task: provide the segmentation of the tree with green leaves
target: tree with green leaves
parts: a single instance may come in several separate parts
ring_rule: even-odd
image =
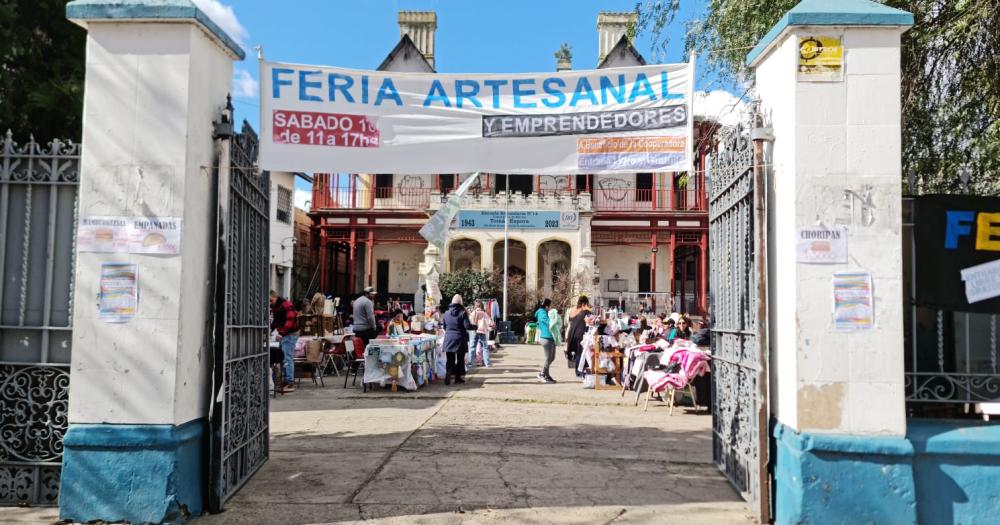
[[[1000,52],[1000,0],[885,0],[884,5],[909,11],[914,15],[915,25],[902,36],[901,53],[902,159],[904,191],[915,194],[937,192],[960,193],[966,190],[962,179],[967,178],[967,192],[988,195],[1000,195]],[[797,4],[799,0],[708,0],[701,16],[685,24],[685,51],[696,51],[722,79],[752,86],[753,76],[745,64],[746,54],[786,12]],[[681,0],[646,0],[637,4],[638,17],[637,32],[648,31],[654,39],[654,54],[663,55],[669,40],[669,30],[677,21]],[[915,183],[913,189],[908,187],[911,174]]]
[[[499,284],[493,273],[485,271],[481,272],[471,269],[463,269],[442,274],[439,281],[439,285],[444,303],[448,304],[452,296],[456,294],[460,294],[467,305],[471,305],[474,300],[482,298],[497,298],[502,291],[502,280]]]
[[[80,140],[81,131],[86,32],[65,18],[66,0],[6,0],[0,3],[0,133],[10,128],[19,142],[26,142],[30,133],[40,141],[47,141],[54,138]]]

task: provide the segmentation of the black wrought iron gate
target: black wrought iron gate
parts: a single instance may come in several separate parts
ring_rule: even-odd
[[[215,307],[215,354],[211,410],[212,434],[210,466],[209,511],[220,512],[225,502],[239,490],[267,460],[269,453],[268,375],[269,371],[268,339],[269,327],[268,292],[269,208],[270,181],[268,172],[260,171],[257,164],[258,140],[256,133],[245,121],[241,133],[231,134],[232,109],[230,105],[220,129],[223,137],[218,172],[218,241],[216,258]],[[231,139],[224,139],[227,133],[232,135]]]
[[[742,124],[720,132],[720,150],[711,157],[709,199],[710,304],[712,323],[713,455],[715,463],[748,503],[761,522],[770,521],[770,500],[768,410],[766,263],[766,229],[764,164],[749,132],[756,124],[754,116],[748,126]]]
[[[68,426],[68,396],[72,339],[72,305],[75,241],[80,173],[80,145],[71,142],[54,140],[44,145],[31,139],[23,144],[16,143],[9,131],[0,140],[0,505],[55,505],[58,500],[64,434]]]

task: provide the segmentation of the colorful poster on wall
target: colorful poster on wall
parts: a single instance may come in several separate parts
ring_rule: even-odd
[[[914,218],[915,301],[921,307],[976,313],[1000,313],[1000,217],[1000,197],[952,195],[930,195],[913,198]]]
[[[833,306],[834,328],[839,331],[852,331],[870,329],[874,326],[874,309],[871,274],[867,272],[847,271],[833,273]]]
[[[813,264],[830,264],[847,263],[847,232],[842,226],[831,228],[816,227],[812,228],[796,228],[796,251],[798,263]]]
[[[138,292],[137,265],[129,263],[104,263],[101,268],[99,300],[99,318],[108,323],[126,323],[136,316],[138,305]]]
[[[841,81],[843,77],[843,49],[840,37],[828,36],[807,36],[799,38],[798,78],[801,81]]]
[[[126,252],[128,248],[131,219],[127,217],[107,216],[88,216],[79,218],[77,245],[79,252],[116,253]]]
[[[446,74],[356,70],[261,61],[261,167],[272,170],[299,171],[424,174],[486,172],[555,175],[631,172],[675,172],[692,170],[693,94],[694,62],[605,69],[513,74]]]
[[[175,217],[165,218],[134,218],[131,222],[129,253],[156,254],[163,254],[174,255],[180,253],[182,219]]]
[[[509,229],[538,229],[575,230],[579,228],[579,212],[540,211],[510,210],[506,213]],[[455,218],[454,227],[460,229],[504,229],[505,223],[505,212],[501,210],[461,210]]]

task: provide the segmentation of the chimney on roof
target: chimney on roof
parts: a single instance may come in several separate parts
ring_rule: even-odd
[[[615,12],[601,11],[598,16],[599,57],[598,58],[598,64],[602,61],[618,42],[623,35],[627,34],[629,28],[634,26],[637,20],[637,14],[634,12]]]
[[[434,49],[436,25],[436,11],[399,11],[398,16],[398,23],[400,30],[400,37],[407,34],[432,67],[435,67],[434,60]]]

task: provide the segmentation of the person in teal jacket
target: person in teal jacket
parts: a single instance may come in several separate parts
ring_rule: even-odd
[[[539,339],[543,348],[545,361],[542,370],[538,375],[540,381],[547,384],[552,384],[557,382],[550,376],[549,369],[555,357],[555,345],[554,338],[550,329],[550,321],[548,313],[548,309],[551,304],[551,300],[545,297],[537,306],[535,312],[535,317],[537,325]]]

